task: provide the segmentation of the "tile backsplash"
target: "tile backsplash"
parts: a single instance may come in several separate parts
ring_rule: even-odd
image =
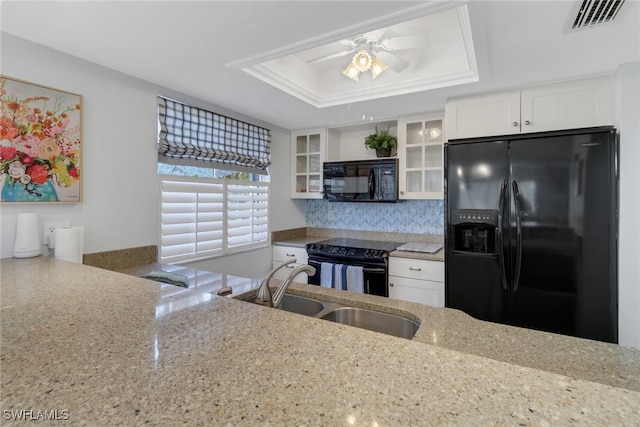
[[[331,228],[374,231],[444,235],[444,202],[440,200],[418,200],[402,201],[395,203],[367,203],[331,202],[324,200],[307,200],[306,209],[306,227]]]

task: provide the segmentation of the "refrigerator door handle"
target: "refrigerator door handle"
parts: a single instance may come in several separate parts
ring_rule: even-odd
[[[507,179],[503,180],[501,185],[500,192],[498,215],[497,219],[498,223],[498,242],[497,242],[499,250],[498,253],[499,264],[501,275],[502,282],[504,290],[508,290],[508,282],[507,284],[505,265],[504,258],[503,235],[503,215],[505,200],[505,193],[507,186]]]
[[[521,213],[520,196],[518,186],[516,180],[512,180],[512,185],[514,196],[515,209],[516,217],[516,225],[517,229],[516,238],[517,252],[515,273],[513,289],[514,292],[517,291],[518,287],[521,269],[522,253],[522,222]]]

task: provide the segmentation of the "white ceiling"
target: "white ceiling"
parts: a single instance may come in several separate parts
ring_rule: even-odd
[[[380,120],[418,113],[442,110],[447,97],[484,92],[593,75],[612,74],[620,63],[640,61],[640,0],[626,0],[616,20],[593,28],[572,32],[566,30],[567,20],[576,13],[576,1],[470,0],[467,7],[479,78],[478,82],[374,99],[368,94],[375,93],[377,80],[347,81],[362,90],[362,100],[320,109],[245,72],[242,68],[326,43],[331,36],[336,40],[376,28],[391,18],[405,16],[427,4],[437,10],[468,3],[464,1],[405,2],[401,1],[133,1],[24,1],[4,0],[1,5],[0,27],[2,31],[184,93],[288,129],[298,129],[337,124],[357,123],[364,116]]]
[[[314,106],[321,108],[352,103],[478,81],[477,69],[466,4],[451,1],[444,3],[426,3],[386,17],[372,28],[372,22],[354,24],[345,32],[325,34],[324,43],[318,46],[318,39],[311,40],[307,49],[300,51],[300,44],[294,45],[292,54],[279,54],[275,59],[269,58],[255,65],[256,57],[230,65],[242,69],[252,75]],[[389,67],[374,79],[369,71],[361,73],[357,82],[345,77],[342,72],[361,49],[367,50],[369,54],[382,60]]]

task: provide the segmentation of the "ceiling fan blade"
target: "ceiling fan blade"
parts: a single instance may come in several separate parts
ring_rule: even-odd
[[[428,43],[429,37],[427,33],[420,33],[420,34],[392,37],[385,39],[380,42],[380,46],[384,49],[388,51],[411,49],[415,49],[423,47]]]
[[[389,68],[396,72],[399,72],[405,69],[409,64],[409,62],[390,52],[382,50],[374,53],[375,55],[387,65],[389,66]]]
[[[381,39],[386,31],[386,27],[381,29],[372,31],[364,33],[363,35],[365,39],[369,42],[376,42]]]
[[[330,54],[321,56],[307,61],[308,63],[321,62],[345,56],[355,51],[355,48],[347,50],[338,52],[337,52]]]

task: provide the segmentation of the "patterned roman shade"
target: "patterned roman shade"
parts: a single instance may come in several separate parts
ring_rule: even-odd
[[[267,168],[270,163],[270,130],[205,110],[162,97],[158,97],[158,114],[160,127],[158,142],[159,162],[192,166],[214,166],[212,164],[226,165],[220,169],[229,169],[262,174],[267,174]]]

